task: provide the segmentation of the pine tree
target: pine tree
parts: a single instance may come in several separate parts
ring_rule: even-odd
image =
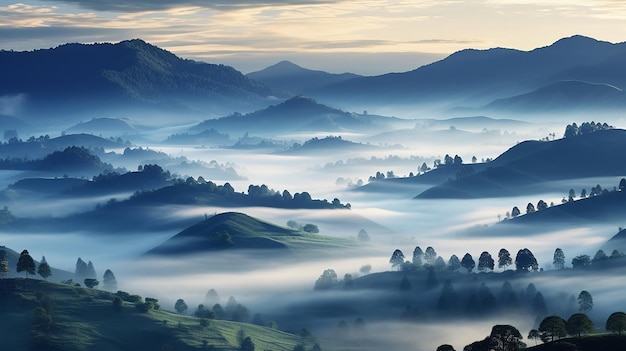
[[[104,274],[103,277],[103,290],[114,292],[118,290],[116,278],[112,271],[109,269],[107,269]]]
[[[27,250],[23,250],[20,255],[20,257],[17,263],[17,268],[16,270],[18,273],[24,271],[26,272],[26,277],[27,279],[29,274],[34,275],[35,273],[35,263],[34,261]]]
[[[52,275],[51,269],[45,258],[45,256],[43,256],[41,261],[37,270],[37,273],[46,280],[48,279],[46,278]]]

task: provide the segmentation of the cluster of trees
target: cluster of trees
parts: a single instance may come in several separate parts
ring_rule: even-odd
[[[27,279],[29,275],[39,274],[42,278],[46,279],[52,275],[51,268],[47,262],[44,255],[38,266],[27,250],[23,250],[20,255],[16,264],[16,272],[19,273],[24,272]],[[0,250],[0,273],[3,277],[10,271],[8,258],[4,250]]]
[[[466,253],[460,260],[454,253],[447,262],[440,256],[438,256],[434,248],[429,245],[424,252],[420,246],[416,246],[411,260],[407,260],[401,249],[397,249],[393,252],[389,261],[391,265],[399,270],[408,271],[424,269],[459,271],[463,268],[470,274],[477,267],[477,271],[484,272],[493,271],[495,266],[496,262],[489,252],[486,251],[482,252],[478,259],[478,264],[474,259],[470,253]],[[536,271],[539,269],[537,261],[532,252],[528,248],[518,250],[514,263],[517,271]],[[497,264],[499,268],[505,269],[513,263],[511,256],[508,250],[502,248],[498,253],[498,257]]]
[[[319,233],[319,229],[317,225],[308,223],[303,225],[302,225],[297,222],[293,220],[290,220],[287,222],[287,226],[292,229],[297,230],[303,231],[308,233],[312,233],[314,234]]]
[[[601,185],[597,184],[595,187],[594,185],[588,193],[584,187],[580,193],[580,199],[584,199],[588,197],[603,195],[610,193],[609,189],[603,189]],[[553,201],[549,205],[543,200],[539,200],[536,206],[530,202],[526,205],[525,213],[528,214],[538,211],[544,210],[555,205]],[[505,219],[515,218],[521,215],[520,209],[515,205],[510,212],[506,212]],[[574,189],[570,189],[567,196],[562,198],[561,203],[573,202],[576,197],[576,193]],[[613,191],[623,191],[626,186],[626,178],[621,178],[617,187],[614,187]]]
[[[564,134],[564,138],[572,137],[577,136],[583,135],[602,130],[614,129],[614,127],[605,123],[603,123],[591,121],[592,122],[584,122],[579,126],[575,123],[566,126]]]
[[[0,161],[0,169],[29,170],[56,170],[79,169],[97,170],[111,173],[114,169],[112,165],[107,163],[102,162],[100,158],[85,147],[70,146],[61,151],[54,151],[43,158],[38,160],[31,160],[19,158],[6,158]]]

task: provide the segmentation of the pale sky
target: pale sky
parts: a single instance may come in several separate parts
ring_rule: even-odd
[[[245,73],[260,69],[285,59],[305,67],[337,73],[348,72],[370,75],[411,70],[465,48],[484,49],[494,47],[505,47],[526,50],[549,45],[560,38],[579,34],[614,43],[626,41],[626,0],[567,0],[553,1],[531,0],[473,0],[469,1],[393,0],[214,0],[52,0],[24,1],[0,0],[0,49],[27,50],[52,47],[69,42],[116,42],[127,39],[140,38],[183,57],[214,63],[228,64]]]

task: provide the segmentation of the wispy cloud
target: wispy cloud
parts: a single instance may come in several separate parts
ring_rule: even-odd
[[[179,0],[175,1],[167,0],[138,0],[134,1],[120,0],[110,0],[106,1],[98,0],[42,0],[44,1],[71,4],[82,8],[100,11],[123,12],[134,12],[157,11],[179,8],[180,7],[197,7],[226,10],[256,7],[298,5],[309,4],[331,3],[334,1],[316,0],[292,0],[288,1],[268,0],[251,1],[249,0],[229,0],[215,1],[211,0],[207,1],[203,0]]]

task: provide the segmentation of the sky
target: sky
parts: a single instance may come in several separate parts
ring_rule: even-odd
[[[20,51],[54,47],[69,42],[116,42],[127,39],[139,38],[186,58],[230,65],[245,73],[262,69],[283,60],[289,60],[304,67],[336,73],[349,72],[366,75],[408,71],[466,48],[485,49],[493,47],[504,47],[528,50],[549,45],[561,38],[579,34],[614,43],[626,41],[626,0],[473,0],[469,1],[439,0],[287,0],[44,0],[0,0],[0,49]]]

